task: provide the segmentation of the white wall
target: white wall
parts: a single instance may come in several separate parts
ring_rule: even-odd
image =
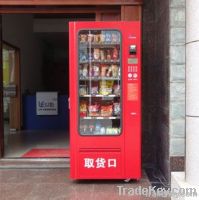
[[[20,48],[21,62],[21,80],[22,92],[23,92],[27,89],[32,92],[34,92],[38,90],[42,90],[42,77],[41,79],[42,62],[41,45],[39,41],[34,35],[33,32],[33,15],[29,14],[5,14],[2,16],[3,34],[3,40],[7,42]]]

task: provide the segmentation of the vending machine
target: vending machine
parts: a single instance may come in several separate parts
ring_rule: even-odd
[[[72,179],[139,179],[141,176],[141,29],[140,22],[69,22],[70,82],[70,150],[71,165],[70,172]]]

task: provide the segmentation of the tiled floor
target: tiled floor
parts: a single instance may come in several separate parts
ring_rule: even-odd
[[[119,190],[117,186],[123,186],[127,188],[135,188],[139,186],[145,187],[149,187],[150,183],[145,173],[144,172],[141,180],[137,182],[124,183],[124,181],[78,181],[71,181],[69,178],[69,169],[64,169],[4,169],[0,170],[0,190],[1,200],[126,200],[130,199],[137,200],[142,200],[146,199],[149,200],[153,199],[164,200],[168,200],[168,198],[158,198],[139,196],[130,196],[126,195],[122,196],[119,195]]]
[[[67,148],[69,145],[69,134],[65,131],[23,131],[11,132],[6,131],[5,134],[5,138],[4,142],[5,146],[5,152],[4,157],[7,158],[11,158],[20,157],[27,152],[33,148]]]

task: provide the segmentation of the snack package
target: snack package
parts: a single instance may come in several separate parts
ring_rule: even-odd
[[[89,123],[89,128],[88,126],[89,130],[89,133],[92,134],[94,133],[95,127],[92,121]]]
[[[101,135],[105,135],[106,134],[106,130],[105,127],[101,127],[100,132]]]
[[[100,58],[102,61],[105,60],[105,51],[104,50],[100,50]]]
[[[87,61],[88,57],[87,52],[85,49],[84,51],[80,51],[80,53],[79,58],[80,62]]]
[[[112,104],[108,104],[110,105],[101,105],[101,116],[104,117],[111,117],[113,113],[113,108]]]
[[[120,68],[116,65],[111,65],[112,73],[112,77],[117,78],[118,76],[118,70]]]
[[[80,65],[79,72],[80,77],[83,77],[83,67],[84,66]]]
[[[85,43],[87,40],[87,35],[85,34],[80,34],[80,43]]]
[[[112,94],[113,81],[100,81],[100,92],[98,92],[102,95],[107,95]]]
[[[117,95],[116,96],[120,95],[120,84],[114,84],[113,89],[113,94]]]
[[[112,34],[112,43],[118,43],[119,41],[118,35],[119,37],[118,33],[114,32]]]
[[[119,102],[115,102],[113,105],[113,111],[114,115],[119,116],[120,114],[120,103]]]
[[[118,76],[119,78],[121,74],[120,71],[121,71],[119,66],[118,72]]]
[[[89,43],[92,43],[94,39],[94,35],[92,34],[88,34],[88,39],[87,39]]]
[[[109,65],[101,65],[101,77],[106,77],[107,71],[109,67],[107,66]]]
[[[103,31],[100,35],[100,43],[104,43],[106,38],[106,37],[104,32]]]
[[[108,67],[108,69],[106,75],[107,77],[111,77],[112,75],[112,67]]]
[[[93,77],[99,77],[100,73],[100,69],[99,65],[95,64],[92,68],[93,72]]]
[[[105,39],[106,43],[111,43],[112,39],[111,32],[107,31],[106,31],[105,35]]]
[[[111,60],[111,51],[109,50],[107,50],[106,55],[107,60]]]
[[[97,95],[98,93],[98,85],[92,85],[91,88],[90,94],[93,95]]]
[[[106,132],[106,134],[115,135],[119,134],[120,132],[119,128],[117,128],[107,127]]]
[[[87,115],[87,102],[85,101],[81,101],[80,104],[80,117],[86,117]]]
[[[82,96],[86,95],[87,93],[87,86],[85,85],[80,85],[79,91],[79,95]]]
[[[87,134],[88,132],[88,126],[87,121],[83,120],[81,120],[80,123],[80,130],[81,134]]]
[[[100,105],[96,102],[96,103],[89,105],[88,108],[89,116],[92,117],[93,116],[94,117],[95,116],[99,116],[100,112],[99,114],[100,109]]]
[[[88,77],[88,64],[84,64],[83,67],[82,71],[82,75],[84,78]]]
[[[112,54],[112,58],[113,60],[117,60],[119,56],[119,52],[117,48],[114,48]]]
[[[90,61],[93,60],[93,56],[91,52],[89,52],[88,57],[88,58]]]
[[[100,49],[96,48],[94,48],[93,56],[95,60],[99,60],[100,58]]]
[[[94,43],[99,43],[100,41],[100,34],[95,34],[94,37]]]
[[[100,134],[101,126],[101,124],[98,120],[95,125],[95,134]]]

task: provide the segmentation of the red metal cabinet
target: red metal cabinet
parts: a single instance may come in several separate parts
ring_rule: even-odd
[[[70,64],[70,137],[71,179],[139,179],[141,176],[141,37],[140,22],[69,22]]]

